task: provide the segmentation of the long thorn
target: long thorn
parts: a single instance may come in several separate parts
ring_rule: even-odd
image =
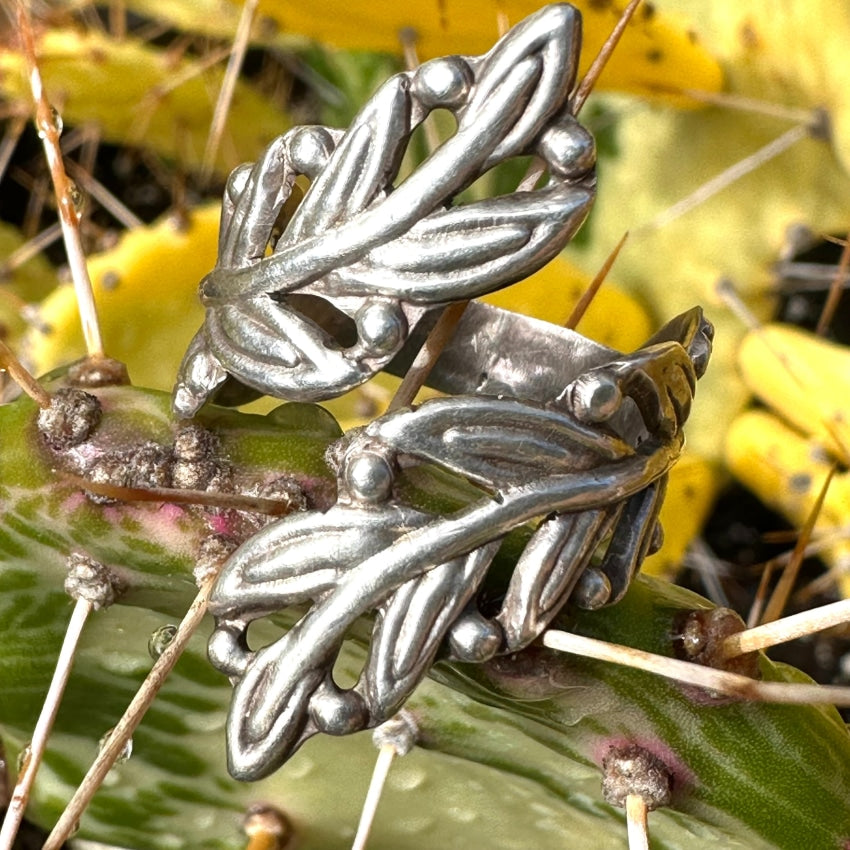
[[[747,619],[747,628],[755,628],[762,619],[762,613],[766,604],[770,579],[775,571],[791,562],[796,556],[795,550],[774,557],[765,563],[753,603],[750,608]],[[845,526],[830,530],[819,535],[817,539],[809,543],[803,551],[803,558],[816,557],[827,549],[850,538],[850,527]],[[813,585],[809,586],[795,596],[795,600],[800,604],[804,604],[806,592]],[[827,573],[817,581],[821,581],[826,577],[831,585],[835,580],[835,574]],[[810,595],[825,592],[829,585],[815,591]],[[762,537],[767,541],[771,536],[766,534]],[[730,607],[725,602],[723,607]],[[787,531],[779,534],[786,535]]]
[[[835,586],[844,573],[841,563],[837,563],[827,571],[798,590],[792,598],[799,607],[808,604],[812,598],[828,592]],[[850,526],[845,525],[834,528],[820,535],[816,541],[808,546],[805,553],[806,557],[816,556],[826,549],[838,543],[842,543],[850,539]],[[779,559],[787,556],[778,556]]]
[[[369,836],[376,812],[391,765],[396,755],[396,748],[390,743],[383,745],[380,749],[362,810],[356,834],[352,844],[352,850],[364,850]]]
[[[108,12],[109,31],[115,41],[121,41],[125,39],[127,34],[127,12],[125,0],[110,0]]]
[[[829,487],[837,468],[834,464],[826,475],[817,498],[807,518],[793,551],[792,557],[786,566],[765,609],[761,622],[768,623],[779,618],[786,605],[798,576],[812,532],[822,509]]]
[[[139,724],[203,618],[215,578],[214,574],[204,581],[199,592],[179,626],[173,639],[153,666],[122,717],[114,728],[54,827],[43,846],[43,850],[58,850],[73,832],[83,813]]]
[[[761,620],[768,597],[770,584],[770,581],[778,565],[775,559],[765,562],[760,578],[754,599],[748,613],[747,622],[747,628],[755,627]]]
[[[847,271],[843,273],[837,271],[836,266],[822,263],[817,263],[793,261],[784,261],[777,264],[775,268],[780,280],[771,288],[781,293],[795,294],[802,292],[811,292],[830,291],[835,287],[842,290],[850,288],[850,275]]]
[[[641,0],[632,0],[622,13],[616,25],[602,46],[571,98],[571,111],[574,115],[578,114],[619,42],[629,22],[633,16]]]
[[[406,70],[412,71],[419,67],[420,63],[416,46],[418,35],[417,31],[412,27],[403,27],[398,32],[398,37]]]
[[[517,186],[516,192],[532,191],[545,172],[547,167],[545,162],[541,157],[534,155],[530,161],[525,173]]]
[[[636,229],[636,235],[643,235],[659,229],[684,215],[707,201],[712,197],[735,182],[811,135],[811,124],[800,124],[791,128],[750,155],[740,160],[700,186],[692,193],[666,209],[649,222]]]
[[[833,234],[823,234],[823,240],[832,244],[839,245],[837,246],[842,247],[847,243],[848,239],[850,239],[850,234],[848,237],[844,238],[832,235]]]
[[[77,212],[73,198],[73,189],[65,171],[59,142],[60,128],[57,118],[46,97],[41,76],[37,64],[32,29],[27,9],[22,0],[18,0],[18,28],[28,69],[30,84],[36,110],[36,125],[43,142],[45,154],[53,183],[69,266],[74,284],[87,352],[90,357],[102,357],[104,353],[96,306],[81,241]]]
[[[705,593],[714,604],[721,607],[729,607],[729,601],[722,584],[721,577],[724,573],[724,562],[716,555],[702,538],[696,538],[689,546],[685,554],[684,564],[697,572]]]
[[[555,630],[549,630],[543,634],[543,644],[551,649],[631,667],[732,697],[753,701],[793,704],[823,704],[850,705],[850,687],[822,685],[758,681],[745,676],[595,639]]]
[[[255,18],[259,0],[245,0],[240,16],[231,52],[225,72],[209,130],[203,160],[201,175],[201,184],[205,185],[213,172],[217,153],[224,130],[227,117],[232,101],[240,71],[242,67],[249,43],[251,28]]]
[[[374,819],[375,814],[392,761],[397,756],[405,756],[414,746],[419,734],[418,725],[410,712],[404,709],[374,729],[372,736],[373,743],[380,750],[361,815],[357,832],[353,841],[352,850],[364,850]]]
[[[508,15],[501,2],[497,2],[496,7],[496,25],[499,38],[503,37],[510,30],[510,20]]]
[[[40,408],[45,409],[50,406],[51,397],[23,365],[6,343],[0,340],[0,369],[5,370],[21,388]]]
[[[461,301],[451,304],[445,308],[430,332],[390,403],[388,407],[388,412],[411,404],[421,388],[426,382],[443,349],[450,339],[460,321],[469,301]]]
[[[46,176],[32,177],[25,173],[19,173],[17,169],[12,169],[12,175],[18,183],[28,189],[29,193],[22,223],[20,229],[26,238],[31,238],[38,230],[44,210],[47,204],[47,199],[51,192],[50,178]],[[61,224],[57,220],[57,225],[61,233]]]
[[[60,651],[53,677],[43,704],[29,747],[29,755],[17,780],[0,832],[0,850],[10,850],[14,845],[14,840],[22,821],[31,790],[46,747],[48,738],[62,699],[82,632],[86,621],[94,606],[88,599],[80,597],[75,603]]]
[[[850,269],[850,233],[845,242],[836,272],[830,284],[828,295],[817,324],[816,333],[821,336],[826,333],[832,321],[842,294],[843,283]]]
[[[26,124],[26,117],[18,115],[11,119],[0,143],[0,179],[2,179],[21,134]]]
[[[627,239],[629,234],[627,230],[611,252],[573,309],[564,326],[569,329],[574,330],[580,322],[605,280]]]
[[[811,534],[812,539],[806,546],[804,550],[804,557],[815,557],[837,544],[847,541],[850,537],[850,526],[845,525],[826,528],[818,534]],[[793,551],[780,554],[771,560],[777,565],[784,566],[795,556]]]
[[[136,115],[127,133],[127,140],[129,144],[140,144],[143,140],[149,124],[154,114],[169,93],[220,63],[231,55],[230,47],[223,47],[217,50],[212,51],[202,59],[189,63],[183,69],[171,74],[166,82],[161,83],[148,91],[143,98]]]
[[[835,626],[850,622],[850,600],[846,599],[793,615],[750,629],[729,636],[722,641],[721,652],[725,658],[730,658],[750,652],[760,650],[823,630]]]
[[[640,794],[628,794],[625,802],[628,842],[629,850],[649,850],[648,824],[647,819],[648,811],[646,803]]]
[[[789,107],[781,104],[724,92],[714,92],[678,87],[674,85],[656,85],[652,87],[657,91],[684,96],[700,102],[724,108],[786,120],[795,123],[816,124],[819,118],[817,113],[809,109]]]
[[[188,62],[183,69],[173,74],[165,81],[158,85],[147,94],[145,99],[156,103],[161,100],[167,95],[181,86],[203,74],[230,57],[232,50],[228,47],[223,47],[216,50],[212,50],[203,57],[193,62]],[[175,56],[175,61],[180,57]]]
[[[26,314],[32,312],[29,304],[22,298],[10,289],[0,286],[0,297],[10,308],[18,313],[24,321],[31,323],[31,317]],[[3,272],[0,272],[1,277]]]
[[[268,498],[240,493],[160,487],[131,487],[93,481],[81,476],[69,473],[63,473],[62,478],[82,490],[112,499],[129,502],[144,502],[198,505],[217,508],[228,508],[259,513],[269,516],[284,516],[298,509],[293,500]]]
[[[811,581],[799,590],[794,596],[794,600],[797,604],[802,605],[808,604],[813,598],[834,590],[839,580],[846,574],[839,564]]]

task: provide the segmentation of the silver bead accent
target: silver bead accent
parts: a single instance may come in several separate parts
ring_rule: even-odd
[[[595,610],[604,606],[608,603],[611,595],[611,583],[606,574],[597,568],[590,567],[584,571],[577,582],[573,596],[573,600],[577,606],[586,610]]]

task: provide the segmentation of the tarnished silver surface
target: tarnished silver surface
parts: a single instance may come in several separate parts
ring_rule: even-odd
[[[224,199],[217,266],[200,285],[207,315],[181,366],[173,405],[178,416],[189,417],[231,376],[262,393],[290,400],[320,400],[334,397],[371,378],[394,357],[425,312],[437,305],[482,295],[528,276],[558,254],[585,218],[595,193],[595,141],[569,111],[569,94],[574,83],[580,43],[580,15],[567,4],[544,8],[515,27],[485,56],[437,58],[385,82],[344,132],[320,126],[296,127],[274,141],[257,164],[241,166],[230,177]],[[539,189],[456,205],[453,198],[498,163],[528,153],[542,157],[550,175]],[[457,120],[457,131],[399,183],[399,170],[411,134],[435,108],[449,110]],[[310,188],[278,237],[278,220],[299,175],[310,180]]]
[[[337,472],[338,498],[329,511],[293,514],[263,529],[230,556],[209,600],[217,624],[209,645],[210,660],[235,684],[227,730],[229,769],[239,779],[259,779],[274,770],[315,733],[345,734],[376,726],[394,715],[438,657],[477,663],[535,641],[567,601],[590,609],[620,600],[645,555],[661,542],[657,520],[668,470],[681,450],[683,424],[711,351],[712,330],[699,309],[682,314],[634,353],[622,354],[561,328],[473,302],[428,380],[450,396],[386,414],[339,440],[328,458]],[[403,374],[443,303],[481,294],[529,275],[556,254],[580,224],[593,198],[593,141],[568,111],[579,45],[579,15],[572,7],[558,4],[541,10],[513,29],[485,57],[437,59],[384,85],[345,132],[320,127],[296,128],[272,143],[261,162],[234,171],[225,196],[218,265],[201,286],[208,317],[183,362],[174,400],[177,415],[190,416],[210,397],[227,390],[228,376],[259,392],[296,400],[332,398],[384,368]],[[544,158],[551,176],[541,189],[455,207],[451,198],[503,158],[532,152]],[[463,477],[480,491],[464,508],[443,514],[402,498],[402,471],[423,462]],[[393,189],[410,132],[434,108],[447,108],[458,118],[458,133]],[[333,668],[345,636],[364,615],[372,618],[368,658],[355,686],[343,689],[333,679]],[[485,606],[479,593],[506,534],[526,525],[527,543],[507,582]],[[252,622],[293,606],[307,611],[289,632],[269,646],[250,649],[246,634]],[[299,173],[311,179],[311,187],[275,242],[277,219]]]

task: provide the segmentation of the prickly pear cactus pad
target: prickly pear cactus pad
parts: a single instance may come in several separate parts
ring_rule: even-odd
[[[601,764],[609,748],[631,741],[649,750],[667,766],[673,778],[671,805],[653,813],[653,840],[670,849],[710,840],[727,847],[835,847],[850,834],[850,740],[834,709],[750,704],[712,705],[677,686],[645,674],[532,647],[528,652],[482,665],[439,666],[409,704],[420,729],[419,747],[395,765],[369,846],[377,848],[472,847],[626,847],[623,814],[601,797]],[[80,551],[110,566],[121,580],[119,604],[95,613],[88,624],[35,793],[30,817],[49,827],[151,665],[163,629],[179,619],[195,592],[191,574],[200,540],[224,524],[248,533],[266,519],[250,511],[163,503],[116,503],[83,495],[79,475],[105,478],[87,458],[126,457],[128,448],[160,446],[180,476],[218,475],[219,489],[279,494],[281,477],[311,505],[331,497],[332,482],[321,458],[339,429],[319,407],[293,403],[263,417],[211,409],[200,422],[208,436],[205,469],[187,469],[186,439],[170,421],[165,395],[123,386],[97,391],[104,414],[82,449],[56,451],[45,446],[36,426],[37,407],[25,399],[0,409],[0,622],[0,732],[10,765],[25,745],[48,684],[71,605],[62,588],[67,553]],[[134,736],[132,755],[112,770],[81,823],[80,836],[132,849],[245,847],[239,824],[246,807],[260,800],[284,810],[304,848],[348,848],[376,754],[368,735],[313,739],[278,773],[258,784],[236,784],[225,770],[223,728],[231,687],[206,663],[203,627]],[[585,634],[669,654],[680,612],[708,604],[685,591],[644,579],[619,605],[603,613],[565,614],[562,625]],[[438,503],[469,498],[468,485],[420,472],[409,490]],[[341,663],[340,677],[355,676],[364,656],[355,632]],[[798,673],[761,661],[765,679],[798,680]]]

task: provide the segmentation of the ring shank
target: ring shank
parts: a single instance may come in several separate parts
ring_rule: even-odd
[[[510,397],[543,404],[557,398],[565,386],[587,371],[619,358],[619,352],[588,339],[574,331],[543,321],[472,300],[468,305],[453,336],[444,349],[428,377],[427,386],[450,395],[481,395]],[[424,316],[411,333],[404,347],[384,370],[403,378],[442,310],[438,307]]]

